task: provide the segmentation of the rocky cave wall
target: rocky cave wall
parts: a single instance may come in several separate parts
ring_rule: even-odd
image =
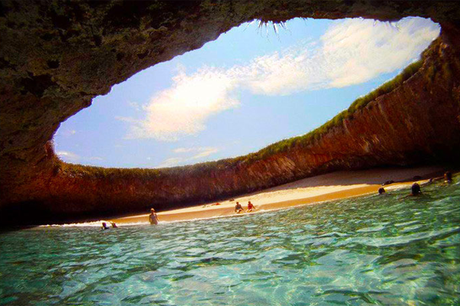
[[[353,169],[381,165],[407,164],[425,160],[440,160],[455,159],[459,148],[459,47],[460,3],[453,1],[320,1],[240,1],[0,1],[0,221],[14,223],[37,221],[53,221],[139,211],[153,204],[163,209],[216,199],[283,183],[307,176],[337,169]],[[398,89],[372,102],[364,109],[316,142],[304,148],[292,150],[257,162],[228,167],[224,164],[205,171],[192,171],[182,168],[160,171],[148,182],[135,177],[132,171],[120,169],[117,177],[88,177],[84,173],[59,171],[59,164],[49,143],[60,123],[80,110],[91,105],[92,98],[108,92],[113,85],[121,82],[140,70],[197,48],[243,22],[254,20],[281,22],[296,17],[334,19],[352,17],[361,17],[382,20],[397,20],[407,16],[429,17],[442,25],[442,35],[421,69]]]

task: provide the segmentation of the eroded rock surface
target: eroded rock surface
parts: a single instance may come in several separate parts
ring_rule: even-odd
[[[139,211],[153,204],[163,209],[237,194],[279,184],[311,175],[337,169],[351,169],[390,164],[408,164],[421,161],[456,159],[459,151],[459,111],[460,91],[459,46],[460,4],[456,1],[321,1],[242,1],[0,1],[0,222],[20,223],[56,221],[67,219]],[[296,17],[329,18],[363,17],[384,20],[396,20],[407,16],[429,17],[442,25],[442,37],[435,43],[422,68],[399,88],[379,98],[316,142],[254,162],[228,165],[225,161],[203,169],[187,167],[150,172],[148,181],[131,170],[118,170],[117,175],[89,175],[85,168],[60,165],[49,142],[62,121],[91,104],[92,98],[108,92],[112,85],[119,83],[141,70],[203,45],[233,27],[254,19],[279,22]]]

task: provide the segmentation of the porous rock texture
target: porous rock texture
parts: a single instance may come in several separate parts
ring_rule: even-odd
[[[141,211],[153,205],[160,209],[167,209],[231,196],[338,169],[355,169],[383,165],[405,165],[423,161],[442,161],[458,159],[460,145],[459,103],[460,99],[460,3],[456,1],[414,1],[326,0],[294,1],[290,0],[178,1],[10,1],[0,1],[0,224],[32,224],[62,221]],[[209,166],[137,171],[126,169],[111,170],[110,175],[95,175],[91,168],[63,165],[56,157],[50,142],[60,123],[80,110],[91,105],[92,98],[107,93],[113,85],[121,82],[141,70],[201,46],[241,23],[257,19],[267,22],[282,22],[295,17],[336,19],[340,18],[359,17],[390,21],[398,20],[407,16],[428,17],[441,24],[443,34],[431,46],[421,69],[395,90],[378,98],[318,140],[256,161],[232,164],[222,161]]]

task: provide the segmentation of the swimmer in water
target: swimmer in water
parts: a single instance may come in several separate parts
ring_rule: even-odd
[[[444,173],[444,182],[447,183],[452,183],[452,173],[449,171],[448,171]]]
[[[422,192],[421,191],[420,185],[418,183],[414,183],[411,188],[411,194],[412,196],[416,196],[421,195]]]

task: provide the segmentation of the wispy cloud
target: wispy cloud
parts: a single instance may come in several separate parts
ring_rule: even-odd
[[[75,162],[79,161],[80,160],[80,156],[74,153],[67,151],[57,151],[56,154],[57,154],[59,158],[63,159],[64,161]]]
[[[214,147],[193,147],[189,148],[177,148],[172,151],[177,154],[194,152],[196,154],[191,158],[196,159],[203,157],[206,157],[212,154],[219,152],[219,149]]]
[[[76,130],[66,129],[64,130],[60,130],[56,133],[56,137],[58,135],[65,137],[69,137],[76,134]]]
[[[177,148],[172,151],[175,153],[186,153],[190,152],[197,151],[197,148]]]
[[[216,148],[206,148],[199,153],[193,156],[192,159],[198,159],[202,158],[207,157],[220,151]]]
[[[140,104],[136,102],[128,101],[127,103],[129,107],[130,107],[136,110],[137,111],[142,111],[142,108]]]
[[[359,24],[353,20],[347,20],[329,29],[321,39],[323,43],[321,54],[322,58],[330,60],[327,71],[327,77],[330,81],[328,87],[342,87],[361,83],[369,80],[380,74],[394,71],[402,68],[416,58],[439,34],[440,29],[438,25],[426,19],[416,18],[406,18],[397,23],[387,23],[379,22],[373,25],[374,21],[362,20]]]
[[[156,94],[144,108],[147,117],[141,120],[130,118],[117,118],[130,123],[130,132],[127,138],[152,138],[163,141],[177,141],[181,136],[197,134],[205,129],[206,120],[211,116],[236,107],[240,104],[236,94],[240,90],[248,90],[255,94],[266,95],[286,95],[302,91],[343,87],[366,82],[380,74],[394,71],[402,68],[418,56],[439,33],[439,26],[428,20],[419,18],[408,18],[394,24],[358,19],[350,19],[337,22],[326,31],[319,42],[299,44],[281,51],[258,57],[245,65],[239,65],[226,69],[206,66],[188,75],[182,67],[174,78],[172,87]]]
[[[176,166],[184,162],[185,160],[184,158],[178,157],[172,157],[174,158],[169,158],[164,161],[158,165],[159,168],[163,168]]]
[[[101,157],[97,156],[85,157],[83,157],[75,153],[68,151],[57,151],[56,154],[57,154],[59,158],[66,162],[76,163],[77,162],[82,163],[86,162],[99,161],[104,161],[105,159]]]
[[[218,148],[212,147],[194,147],[190,148],[178,148],[173,150],[173,153],[183,155],[178,157],[169,158],[162,162],[158,167],[169,167],[176,166],[182,164],[186,164],[186,163],[207,157],[220,151]],[[189,156],[182,156],[187,155]]]

